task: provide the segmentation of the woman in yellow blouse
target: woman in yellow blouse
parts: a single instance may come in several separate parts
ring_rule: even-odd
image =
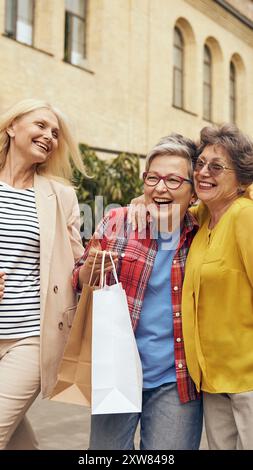
[[[253,180],[253,143],[233,125],[225,125],[218,129],[207,127],[202,130],[200,136],[201,140],[194,173],[195,187],[198,198],[202,201],[198,207],[194,208],[200,227],[194,239],[187,259],[183,293],[183,327],[186,356],[189,371],[198,389],[204,391],[204,407],[207,438],[210,449],[253,449],[253,239],[253,201],[243,196],[246,190]]]

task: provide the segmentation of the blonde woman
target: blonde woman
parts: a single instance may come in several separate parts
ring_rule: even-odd
[[[79,232],[79,211],[77,199],[71,184],[70,154],[74,164],[81,172],[85,173],[81,157],[66,120],[60,111],[43,101],[28,99],[18,103],[0,117],[0,449],[5,449],[29,408],[41,389],[43,398],[49,395],[55,383],[57,370],[75,311],[76,297],[71,284],[71,276],[74,263],[84,253]],[[23,426],[24,434],[31,434],[29,425]],[[30,447],[25,443],[23,448]]]

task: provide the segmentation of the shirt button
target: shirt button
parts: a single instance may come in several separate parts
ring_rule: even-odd
[[[53,289],[54,293],[57,293],[58,291],[58,287],[56,284]]]
[[[180,317],[180,312],[176,312],[175,315],[176,317]]]
[[[178,286],[174,286],[173,290],[176,291],[178,291]]]
[[[182,363],[178,363],[178,368],[181,369],[183,368],[183,364]]]
[[[174,266],[177,262],[176,260],[173,260],[173,261]]]
[[[59,330],[62,330],[63,328],[63,322],[59,322],[58,326]]]
[[[176,340],[178,343],[181,342],[181,338],[179,337],[177,338],[176,339]]]
[[[125,257],[125,253],[122,253],[121,256],[122,258]]]

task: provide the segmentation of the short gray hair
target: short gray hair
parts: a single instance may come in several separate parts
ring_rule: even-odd
[[[173,133],[160,139],[158,143],[154,147],[147,155],[146,160],[146,171],[148,171],[150,167],[152,160],[156,157],[161,155],[176,156],[182,157],[188,161],[189,171],[189,176],[192,177],[193,173],[193,169],[196,157],[197,148],[195,144],[192,140],[185,137],[180,134]]]

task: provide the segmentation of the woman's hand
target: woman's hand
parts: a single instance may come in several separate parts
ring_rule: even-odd
[[[132,229],[135,230],[138,228],[138,232],[142,232],[142,230],[146,228],[148,211],[146,206],[145,203],[145,199],[144,195],[142,195],[138,197],[131,200],[131,203],[128,209],[128,222],[132,225]]]
[[[101,245],[98,239],[98,235],[95,231],[94,237],[92,241],[88,256],[86,260],[79,270],[79,286],[81,287],[85,284],[89,284],[89,281],[92,286],[96,282],[96,278],[99,278],[101,270],[102,256],[103,253]],[[109,253],[107,251],[105,256],[104,271],[105,273],[109,272],[113,269]],[[118,260],[118,253],[111,252],[111,255],[114,262],[116,264]],[[92,269],[93,267],[93,272],[91,280],[90,280]]]
[[[5,284],[5,273],[4,271],[0,271],[0,301],[3,297]]]

